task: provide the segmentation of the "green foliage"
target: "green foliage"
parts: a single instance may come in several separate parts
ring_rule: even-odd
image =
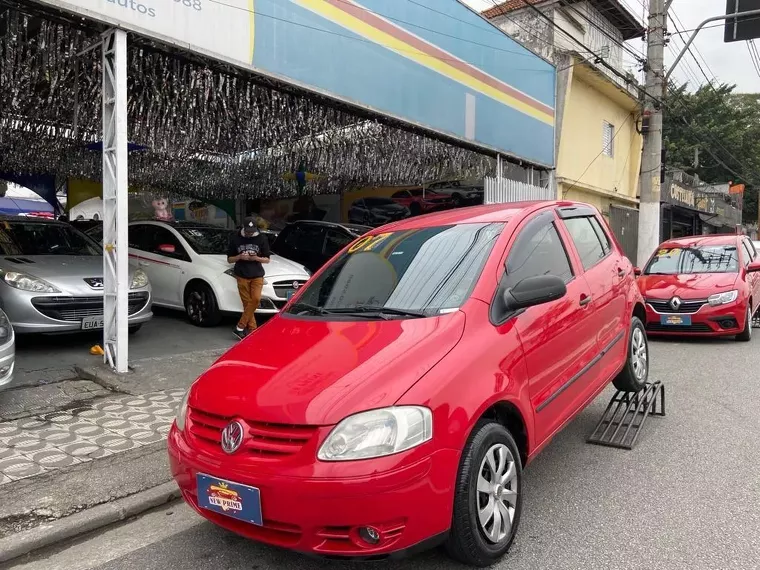
[[[667,98],[664,119],[664,147],[667,153],[665,162],[670,166],[679,168],[691,174],[697,174],[700,179],[708,183],[725,183],[729,181],[744,183],[747,187],[744,198],[743,216],[745,221],[757,221],[757,202],[760,189],[760,94],[734,94],[735,86],[723,84],[715,87],[705,85],[695,92],[688,92],[685,85],[671,90]],[[699,167],[694,168],[694,153],[699,148]]]

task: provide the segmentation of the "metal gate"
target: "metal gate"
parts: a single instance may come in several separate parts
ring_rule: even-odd
[[[546,200],[552,200],[556,199],[553,189],[549,187],[546,188],[505,178],[490,178],[486,177],[484,180],[484,189],[485,193],[484,200],[484,204],[495,204],[525,201]]]
[[[637,209],[610,205],[609,218],[611,228],[621,245],[626,256],[635,263],[637,255],[638,239],[638,228],[639,212]]]

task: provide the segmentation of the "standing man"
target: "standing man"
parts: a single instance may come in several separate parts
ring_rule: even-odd
[[[268,239],[259,230],[262,223],[254,216],[245,218],[242,230],[233,236],[228,247],[228,263],[234,263],[234,274],[237,280],[239,293],[243,307],[243,312],[234,333],[241,340],[257,328],[255,313],[261,298],[265,272],[263,265],[270,262],[270,251]]]

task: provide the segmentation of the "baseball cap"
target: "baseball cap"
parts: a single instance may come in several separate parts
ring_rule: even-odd
[[[249,233],[251,234],[255,233],[259,231],[259,222],[257,217],[253,216],[249,216],[244,219],[243,225],[243,229],[245,233]]]

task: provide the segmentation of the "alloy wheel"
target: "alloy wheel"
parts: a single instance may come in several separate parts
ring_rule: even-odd
[[[633,368],[634,374],[637,380],[641,381],[645,379],[648,371],[648,353],[646,340],[643,331],[639,328],[635,328],[632,335],[631,344],[631,361]]]
[[[206,316],[207,308],[207,302],[206,295],[200,291],[192,291],[189,296],[187,311],[189,317],[192,321],[200,323],[203,322]]]
[[[503,444],[495,444],[487,451],[479,469],[477,483],[477,509],[479,524],[486,539],[495,545],[510,537],[514,520],[518,494],[517,479],[517,471],[514,458],[508,447]]]

